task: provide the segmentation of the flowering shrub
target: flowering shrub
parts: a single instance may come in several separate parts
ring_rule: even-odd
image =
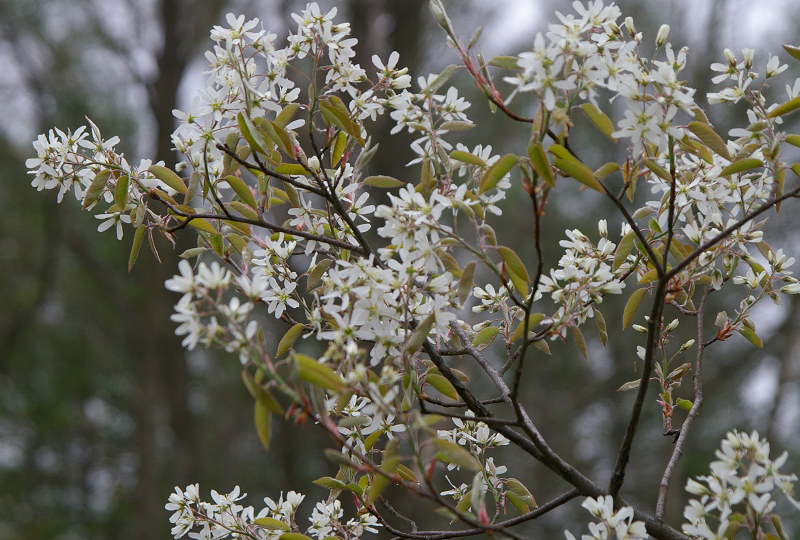
[[[760,300],[800,292],[800,285],[789,270],[795,259],[767,245],[762,234],[767,213],[800,193],[785,176],[800,169],[781,160],[785,144],[800,145],[800,135],[781,132],[781,117],[800,108],[800,78],[787,88],[788,100],[774,104],[766,83],[786,69],[774,55],[758,73],[752,49],[710,66],[721,89],[707,96],[710,104],[746,102],[745,122],[726,135],[716,132],[681,76],[688,53],[667,43],[669,27],[660,28],[652,61],[639,54],[645,38],[614,4],[574,2],[575,11],[535,36],[532,51],[488,61],[459,39],[439,0],[430,5],[465,68],[489,101],[512,121],[529,123],[532,135],[522,153],[495,154],[488,141],[471,149],[457,141],[459,132],[474,127],[467,114],[470,105],[447,80],[457,66],[413,81],[395,52],[366,69],[356,63],[350,27],[313,3],[292,17],[298,25],[283,48],[259,22],[228,14],[226,27],[214,26],[208,85],[187,111],[178,111],[173,143],[184,159],[173,168],[146,160],[131,164],[93,124],[72,131],[53,130],[34,141],[37,157],[28,161],[36,189],[58,189],[59,202],[69,192],[120,238],[133,229],[132,268],[142,244],[194,230],[198,246],[187,250],[167,288],[181,295],[172,317],[186,349],[214,346],[239,355],[246,387],[254,397],[257,431],[268,448],[272,415],[315,422],[337,446],[325,453],[338,468],[315,483],[331,490],[328,498],[315,504],[308,522],[297,516],[305,496],[292,491],[258,511],[240,504],[240,489],[202,501],[197,484],[174,492],[168,502],[175,538],[356,538],[383,528],[399,538],[443,538],[493,532],[515,538],[514,526],[537,518],[579,496],[595,519],[586,538],[729,538],[741,527],[762,539],[768,520],[781,538],[787,538],[773,510],[777,491],[791,497],[792,476],[777,472],[785,457],[770,462],[767,443],[755,435],[729,434],[709,475],[688,482],[687,524],[677,529],[664,519],[665,497],[683,446],[703,401],[702,364],[705,348],[738,333],[760,347],[751,311]],[[549,354],[549,341],[573,340],[585,355],[584,323],[594,318],[602,343],[608,338],[600,307],[606,295],[627,295],[622,324],[646,335],[645,345],[637,348],[641,376],[620,386],[636,393],[611,481],[602,487],[551,449],[520,399],[522,374],[534,354]],[[665,468],[654,515],[626,504],[620,494],[650,379],[657,384],[665,434],[675,436],[674,452]],[[573,180],[612,201],[619,216],[599,221],[597,234],[568,229],[557,268],[544,269],[540,231],[549,194]],[[404,180],[362,172],[374,152],[369,125],[381,114],[414,135],[412,167]],[[491,454],[498,446],[512,446],[552,470],[570,489],[539,507],[531,491]],[[501,217],[508,193],[531,199],[532,262],[499,241],[491,223]],[[460,523],[451,532],[423,532],[383,495],[394,483]],[[624,160],[591,166],[570,143],[574,115],[588,116],[594,130],[625,148]],[[715,317],[716,334],[706,335],[706,298],[727,286],[740,286],[742,302]],[[261,312],[289,325],[277,346],[266,339],[255,316]],[[529,118],[509,108],[514,94],[533,94],[539,107]],[[675,345],[670,340],[681,319],[696,319],[697,338]],[[467,375],[473,365],[484,372],[494,387],[480,389]],[[693,371],[692,399],[678,397],[683,378]],[[505,97],[495,84],[497,68],[513,90]],[[342,493],[355,500],[355,514],[346,518]],[[373,202],[374,190],[389,190],[386,204]],[[676,407],[689,411],[679,426],[673,424]],[[642,204],[636,190],[643,183],[652,195]],[[625,110],[612,121],[611,101]],[[800,49],[786,46],[787,53],[800,59]],[[649,315],[636,315],[647,298]],[[308,355],[321,343],[322,355]]]

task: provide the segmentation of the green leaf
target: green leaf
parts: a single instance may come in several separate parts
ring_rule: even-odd
[[[439,129],[448,131],[453,132],[460,131],[464,131],[475,127],[474,123],[466,121],[451,120],[442,123],[439,127]]]
[[[288,531],[290,530],[290,526],[284,522],[277,519],[267,517],[263,517],[254,520],[253,523],[258,526],[264,528],[272,530]]]
[[[309,272],[307,280],[307,289],[309,290],[313,288],[321,279],[325,272],[330,266],[333,262],[329,259],[323,259],[314,266]]]
[[[533,167],[536,172],[551,188],[555,188],[555,178],[550,164],[543,146],[541,142],[537,140],[528,146],[527,153]]]
[[[504,246],[500,246],[497,248],[506,266],[509,270],[524,279],[526,283],[530,283],[530,278],[526,268],[522,261],[515,251],[508,247]]]
[[[289,123],[300,106],[298,103],[291,103],[286,105],[276,117],[274,123],[283,128]]]
[[[129,179],[129,175],[122,175],[118,180],[116,184],[114,194],[114,198],[115,204],[119,207],[120,211],[124,211],[127,204],[128,197]]]
[[[308,172],[304,166],[298,163],[283,163],[275,167],[275,172],[281,174],[293,176],[303,176],[308,174]]]
[[[783,47],[789,55],[796,59],[796,60],[800,60],[800,47],[784,44]]]
[[[476,264],[473,260],[464,267],[458,285],[457,292],[460,304],[464,304],[468,298],[473,288],[473,281],[475,272]]]
[[[257,124],[258,128],[264,133],[288,156],[294,158],[295,156],[295,149],[291,138],[289,134],[285,129],[274,122],[263,118],[259,118],[260,121]]]
[[[601,166],[601,167],[594,171],[595,176],[598,180],[602,180],[611,174],[617,171],[621,168],[619,164],[615,162],[608,162]]]
[[[572,159],[565,159],[556,157],[553,163],[559,169],[567,176],[571,177],[590,188],[605,194],[605,191],[591,169],[573,157]]]
[[[436,92],[439,88],[445,84],[459,66],[452,64],[449,65],[426,86],[422,91],[423,94],[428,94]]]
[[[482,466],[474,456],[456,443],[448,440],[436,438],[432,441],[437,450],[436,458],[447,463],[450,463],[462,468],[476,472],[484,470]]]
[[[106,185],[111,173],[110,169],[103,169],[95,175],[95,177],[85,192],[82,209],[86,209],[98,200],[105,189]]]
[[[266,154],[266,149],[270,148],[261,134],[255,127],[250,120],[241,113],[237,114],[237,121],[239,129],[252,151],[262,154]]]
[[[753,169],[759,167],[763,167],[764,165],[763,161],[755,158],[747,158],[732,162],[720,171],[720,176],[726,176]]]
[[[316,386],[335,391],[339,391],[343,389],[345,385],[338,374],[328,367],[320,363],[315,359],[307,355],[297,354],[296,357],[298,363],[300,379]]]
[[[529,332],[533,332],[535,328],[545,317],[545,315],[541,313],[531,313],[528,318],[528,328]],[[513,342],[519,339],[523,336],[525,326],[524,321],[521,321],[515,329],[512,334],[510,338],[510,342]]]
[[[737,331],[755,346],[759,348],[763,348],[763,342],[761,338],[756,334],[754,330],[745,326],[740,326],[742,327],[737,328]]]
[[[601,312],[595,307],[594,312],[594,316],[599,336],[603,345],[606,346],[607,341],[608,337],[607,328],[606,322]]]
[[[349,111],[338,96],[332,95],[319,102],[319,109],[327,123],[335,125],[356,140],[363,146],[365,141],[361,135],[361,130],[359,126],[351,120]]]
[[[487,165],[485,161],[480,157],[465,151],[455,150],[450,153],[449,157],[454,160],[469,164],[485,167]]]
[[[255,409],[255,424],[258,436],[264,449],[268,452],[270,444],[271,416],[270,412],[260,401],[256,400],[254,405]]]
[[[276,414],[283,414],[283,409],[274,397],[269,391],[269,390],[254,380],[248,371],[245,368],[242,372],[242,378],[246,388],[252,397],[263,405],[267,410]]]
[[[690,411],[693,406],[693,405],[692,401],[686,400],[687,399],[678,398],[676,402],[676,405],[681,408],[685,410]]]
[[[417,328],[413,331],[405,345],[404,351],[409,354],[413,354],[423,346],[435,324],[435,313],[431,313],[428,317],[418,324]]]
[[[212,235],[219,236],[220,232],[208,221],[204,219],[200,218],[194,218],[189,221],[188,225],[200,231],[208,233]],[[188,218],[184,218],[181,216],[176,216],[176,218],[182,221],[184,221]]]
[[[612,268],[615,271],[624,263],[633,248],[636,236],[634,232],[630,231],[621,239],[616,251]]]
[[[588,360],[588,353],[587,344],[585,340],[583,333],[577,325],[569,326],[576,344],[583,357]]]
[[[128,272],[130,272],[135,264],[140,250],[142,241],[147,228],[146,225],[141,225],[135,230],[134,237],[132,247],[129,257],[128,266]]]
[[[364,179],[363,183],[368,186],[387,189],[394,188],[405,185],[402,181],[390,176],[378,175],[370,176]]]
[[[148,169],[150,173],[174,190],[185,195],[187,192],[187,187],[182,179],[179,177],[177,173],[166,167],[157,165],[153,165]]]
[[[489,60],[488,65],[501,68],[503,69],[516,70],[520,69],[518,62],[519,58],[514,56],[495,56]]]
[[[626,303],[623,313],[622,329],[624,329],[631,324],[642,302],[647,289],[645,286],[633,292]]]
[[[232,201],[227,204],[228,208],[233,208],[237,212],[244,217],[249,219],[256,220],[258,219],[258,215],[256,211],[251,207],[240,201]]]
[[[642,160],[644,164],[648,169],[659,177],[667,181],[667,182],[671,182],[672,178],[669,172],[658,164],[654,159],[646,158]]]
[[[279,540],[314,540],[310,538],[310,537],[300,533],[290,532],[282,534],[279,538]]]
[[[767,118],[771,118],[788,114],[800,108],[800,95],[778,106],[772,110],[767,114]]]
[[[258,208],[253,194],[251,190],[243,180],[237,176],[233,175],[229,175],[224,179],[231,187],[236,194],[242,199],[242,201],[252,208]]]
[[[507,154],[502,157],[489,168],[479,182],[479,189],[478,193],[482,194],[496,186],[499,182],[516,164],[519,158],[513,154]]]
[[[616,142],[616,139],[612,135],[615,131],[613,123],[609,117],[606,114],[591,103],[585,103],[579,107],[602,133],[612,141]]]
[[[472,341],[472,346],[477,347],[484,344],[488,345],[493,341],[499,332],[500,328],[492,326],[488,326],[479,331],[475,336]]]
[[[284,354],[292,347],[304,329],[304,323],[296,323],[287,331],[279,342],[276,354],[276,358],[280,358]]]
[[[794,134],[790,134],[785,136],[784,140],[788,143],[798,147],[800,147],[800,135]]]
[[[696,121],[691,121],[687,127],[693,133],[709,148],[719,155],[730,161],[733,160],[723,140],[713,129],[709,124]],[[800,102],[798,102],[798,106],[800,106]]]
[[[336,139],[333,146],[333,150],[331,156],[331,163],[333,167],[336,167],[340,161],[343,155],[346,148],[347,138],[344,132],[340,132],[336,135]]]
[[[506,482],[507,493],[511,492],[519,498],[527,507],[538,508],[538,504],[536,502],[534,497],[521,481],[515,478],[509,478]]]

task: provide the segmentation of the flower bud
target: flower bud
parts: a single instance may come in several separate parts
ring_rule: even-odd
[[[656,46],[659,47],[665,44],[670,30],[670,26],[666,24],[662,24],[659,29],[656,38]]]
[[[695,340],[694,339],[690,339],[682,345],[679,352],[683,352],[691,347],[695,344]]]
[[[680,321],[677,319],[675,319],[667,325],[666,330],[668,332],[670,332],[676,329]]]
[[[744,64],[747,69],[749,69],[753,66],[754,49],[750,48],[744,48],[742,51],[743,54]]]
[[[315,172],[320,172],[321,168],[319,158],[316,156],[311,156],[308,160],[307,164],[309,169],[310,169]]]
[[[729,64],[734,65],[736,64],[736,58],[734,53],[729,48],[725,48],[724,50],[724,54],[729,63]]]
[[[638,332],[642,333],[646,333],[648,332],[647,328],[641,325],[636,324],[632,324],[632,329]]]
[[[633,20],[630,16],[629,16],[625,18],[624,23],[627,30],[632,37],[636,34],[636,29]]]

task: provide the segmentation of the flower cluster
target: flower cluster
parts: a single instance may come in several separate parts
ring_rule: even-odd
[[[734,431],[728,433],[716,455],[718,459],[710,464],[710,474],[687,480],[686,491],[700,499],[691,499],[684,510],[684,516],[688,521],[683,528],[685,533],[699,539],[732,538],[741,527],[749,530],[753,536],[760,535],[768,528],[779,495],[784,495],[789,502],[800,510],[800,503],[793,496],[793,484],[797,479],[796,474],[781,474],[780,470],[789,455],[785,452],[775,459],[770,459],[770,444],[755,431],[750,434]]]
[[[581,505],[600,521],[598,523],[589,523],[590,534],[581,535],[581,540],[645,540],[649,538],[643,522],[633,520],[633,508],[625,506],[615,511],[613,505],[613,498],[609,496],[601,496],[595,499],[588,496]],[[565,535],[568,540],[575,540],[575,538],[569,531],[565,531]]]
[[[276,540],[288,531],[301,531],[297,521],[297,512],[306,495],[290,491],[285,498],[281,495],[278,501],[268,498],[263,499],[265,506],[256,514],[252,506],[245,507],[237,502],[247,496],[241,493],[238,485],[229,494],[221,494],[214,490],[210,491],[213,502],[201,501],[198,484],[193,484],[182,490],[177,486],[164,508],[173,513],[169,521],[174,524],[171,534],[178,539],[187,534],[193,539],[204,540],[246,537],[259,540]],[[366,533],[377,533],[377,519],[369,513],[362,513],[346,521],[342,520],[344,513],[339,500],[317,502],[309,518],[310,524],[305,533],[320,540],[337,535],[354,540]]]

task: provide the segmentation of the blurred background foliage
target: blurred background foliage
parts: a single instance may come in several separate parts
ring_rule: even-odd
[[[312,427],[276,422],[270,454],[263,453],[252,425],[252,401],[241,383],[237,359],[215,351],[183,352],[169,320],[175,298],[164,290],[162,282],[174,272],[179,251],[157,241],[162,265],[144,250],[133,273],[125,274],[130,238],[117,242],[111,233],[97,234],[95,222],[75,204],[56,205],[53,193],[37,194],[29,185],[23,161],[33,153],[29,141],[51,126],[75,128],[90,116],[108,138],[116,133],[131,161],[148,156],[174,163],[169,141],[173,108],[184,106],[204,81],[202,52],[211,45],[207,33],[229,10],[260,17],[270,31],[285,32],[289,12],[301,9],[304,3],[291,0],[3,0],[0,4],[0,111],[0,303],[0,539],[170,539],[164,503],[173,486],[199,482],[203,491],[242,486],[258,509],[261,497],[293,489],[324,497],[309,481],[331,472],[319,449],[326,443]],[[757,350],[739,336],[708,350],[706,402],[672,487],[667,519],[679,521],[686,475],[702,473],[727,428],[756,429],[771,436],[774,452],[787,448],[792,456],[786,470],[800,471],[799,311],[789,297],[780,308],[763,305],[758,328],[766,347]],[[552,357],[539,357],[528,372],[525,396],[535,421],[557,451],[602,482],[610,475],[632,395],[614,393],[620,384],[635,377],[635,332],[618,335],[622,297],[601,305],[611,332],[608,349],[589,333],[590,359],[584,361],[573,344],[554,344]],[[788,21],[797,20],[800,9],[788,2],[666,0],[657,4],[626,0],[618,3],[647,36],[654,36],[660,22],[672,24],[671,43],[691,46],[687,76],[701,105],[710,86],[707,65],[722,58],[722,48],[754,47],[761,63],[785,41],[797,40]],[[398,50],[413,74],[437,71],[457,59],[429,17],[424,0],[347,0],[334,3],[360,40],[360,64],[371,67],[370,56]],[[482,23],[484,55],[513,54],[530,47],[534,31],[544,29],[554,10],[570,8],[553,0],[451,1],[446,5],[465,39]],[[662,436],[659,410],[652,393],[623,494],[632,501],[655,503],[657,481],[671,449],[671,439]],[[579,228],[595,239],[598,217],[616,215],[601,199],[566,188],[553,196],[546,218],[547,262],[555,263],[564,228]],[[469,116],[481,126],[465,136],[467,145],[490,141],[497,153],[524,152],[528,129],[494,116],[463,74],[457,81],[473,103]],[[383,118],[378,127],[382,149],[370,165],[375,171],[413,180],[417,173],[403,167],[409,159],[405,134],[387,140],[388,124]],[[525,225],[532,219],[519,186],[511,190],[504,216],[493,223],[500,237],[526,254]],[[510,451],[504,456],[511,471],[526,482],[540,503],[564,490],[557,477]],[[788,203],[770,234],[771,244],[798,255],[799,212]],[[527,529],[534,538],[561,538],[564,525],[585,521],[575,502]],[[600,164],[622,153],[598,137],[572,140],[586,162]],[[717,107],[711,118],[722,133],[728,129],[730,109]],[[719,295],[711,309],[733,310],[739,298]],[[530,113],[531,104],[519,99],[513,108]],[[614,235],[620,225],[613,216],[608,225]],[[404,501],[407,509],[420,501]]]

